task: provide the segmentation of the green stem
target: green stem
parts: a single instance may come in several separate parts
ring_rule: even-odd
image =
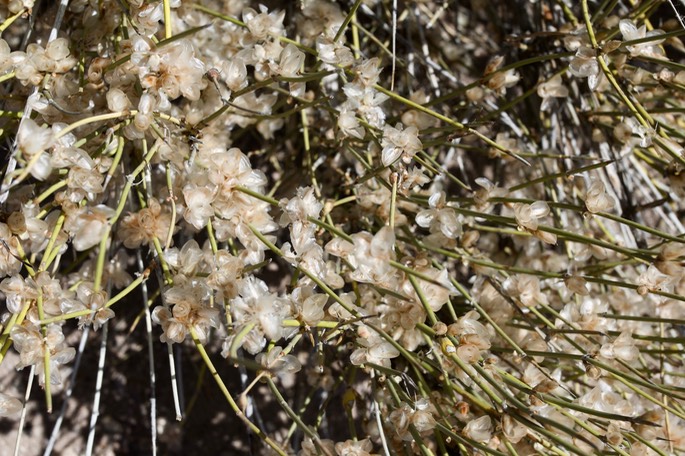
[[[264,433],[261,429],[248,419],[233,398],[221,377],[216,370],[211,360],[204,347],[200,341],[196,332],[190,325],[189,330],[196,347],[207,367],[210,373],[215,380],[219,388],[228,402],[230,406],[238,418],[242,421],[264,442],[270,447],[280,456],[287,456],[287,454],[280,446]]]

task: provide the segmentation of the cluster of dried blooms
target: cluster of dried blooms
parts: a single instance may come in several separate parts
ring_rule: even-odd
[[[148,312],[155,341],[193,357],[216,374],[214,365],[227,364],[244,378],[238,390],[219,374],[213,376],[242,432],[261,442],[264,454],[332,455],[411,454],[614,454],[631,456],[685,454],[685,205],[685,136],[682,132],[685,92],[685,29],[674,6],[662,1],[514,0],[461,2],[366,0],[278,2],[203,0],[74,0],[65,3],[12,0],[0,4],[1,134],[6,145],[0,201],[1,361],[18,352],[17,376],[37,376],[50,409],[52,388],[62,384],[76,354],[70,335],[90,328],[100,332],[128,308]],[[288,419],[280,428],[254,411],[268,393]],[[17,415],[26,402],[0,391],[0,415]]]

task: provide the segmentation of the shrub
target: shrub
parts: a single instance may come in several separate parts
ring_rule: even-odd
[[[328,1],[266,2],[204,0],[35,2],[14,0],[1,5],[0,73],[6,160],[0,195],[0,290],[4,296],[0,361],[18,368],[26,393],[4,384],[0,399],[0,414],[10,416],[20,437],[26,418],[53,410],[53,394],[63,405],[44,448],[92,454],[212,452],[313,455],[430,454],[685,454],[683,349],[685,317],[683,197],[685,189],[681,99],[685,90],[680,6],[663,2],[532,0],[469,2]],[[142,391],[140,417],[122,420],[105,369]],[[63,418],[68,417],[84,434],[65,444]],[[137,353],[148,369],[123,367],[128,352]],[[68,403],[89,408],[90,419],[69,410]],[[45,394],[36,398],[31,383],[35,373]],[[113,420],[135,425],[124,432],[106,424]]]

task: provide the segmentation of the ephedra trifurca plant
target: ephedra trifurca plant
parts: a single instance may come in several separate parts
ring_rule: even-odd
[[[329,1],[169,0],[0,1],[0,131],[3,147],[0,234],[0,358],[3,375],[0,409],[8,444],[18,454],[101,454],[458,455],[668,455],[685,453],[685,230],[683,224],[685,185],[685,52],[681,3],[656,0]]]

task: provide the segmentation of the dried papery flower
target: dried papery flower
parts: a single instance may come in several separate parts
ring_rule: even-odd
[[[276,341],[293,333],[293,331],[283,327],[282,321],[289,318],[295,318],[289,301],[269,292],[267,285],[262,281],[250,276],[241,281],[238,289],[239,295],[232,300],[232,311],[236,324],[254,327],[242,342],[242,346],[251,354],[258,354],[266,344],[267,340]],[[228,340],[224,346],[223,356],[228,356],[232,341]]]
[[[455,336],[460,336],[468,334],[476,334],[480,336],[487,337],[488,331],[484,325],[478,321],[479,319],[479,314],[475,311],[468,311],[466,314],[459,318],[457,322],[448,326],[448,334]]]
[[[582,277],[576,275],[572,275],[564,278],[564,282],[567,288],[571,291],[581,296],[586,296],[590,293],[587,287],[587,281]]]
[[[411,416],[412,410],[409,404],[403,403],[389,415],[388,420],[389,428],[390,426],[401,440],[409,441],[413,438],[409,430],[409,417]]]
[[[569,67],[569,72],[576,77],[588,78],[588,85],[590,90],[594,91],[599,89],[601,85],[606,79],[597,61],[596,50],[586,46],[581,46],[577,51],[575,56],[571,61]]]
[[[354,303],[355,299],[348,293],[342,293],[340,296],[341,301],[345,304],[344,307],[341,303],[337,302],[332,303],[326,310],[329,315],[338,320],[349,320],[354,318],[355,314],[360,315],[365,315],[368,313]]]
[[[501,71],[496,73],[488,80],[487,87],[503,95],[506,91],[506,89],[513,87],[518,83],[521,77],[520,74],[513,69],[509,69],[511,70]]]
[[[317,199],[314,189],[311,187],[299,187],[296,193],[296,197],[290,199],[286,198],[282,199],[279,204],[283,211],[283,213],[279,221],[280,226],[286,226],[291,223],[295,223],[310,224],[308,217],[318,218],[320,213],[323,208],[323,204]]]
[[[386,115],[384,110],[381,106],[388,98],[388,96],[375,90],[371,87],[366,86],[360,82],[346,83],[342,90],[348,98],[347,102],[341,106],[343,111],[352,110],[356,111],[369,125],[375,128],[384,128]]]
[[[462,234],[462,226],[456,213],[452,208],[447,205],[445,192],[441,191],[431,195],[428,201],[430,209],[425,209],[416,214],[416,222],[419,226],[430,229],[431,233],[439,233],[449,239],[454,239]]]
[[[114,311],[106,306],[108,300],[108,296],[106,292],[101,290],[96,292],[93,288],[93,284],[89,282],[82,282],[76,289],[76,299],[71,299],[61,300],[60,307],[61,311],[66,314],[68,313],[86,310],[93,312],[79,318],[79,327],[92,324],[93,329],[97,331],[104,323],[115,316]]]
[[[506,439],[510,442],[515,444],[521,441],[528,433],[528,428],[523,424],[518,421],[506,413],[502,418],[501,427],[502,425],[502,431]]]
[[[214,209],[211,204],[215,194],[215,189],[204,186],[197,186],[189,184],[184,187],[183,192],[186,205],[186,209],[183,215],[186,221],[199,230],[206,226],[209,220],[214,214]]]
[[[18,274],[4,279],[0,283],[0,290],[5,296],[5,303],[8,311],[15,314],[19,314],[22,310],[26,302],[37,298],[38,294],[38,286],[32,278],[24,278]]]
[[[401,119],[402,123],[406,126],[415,126],[420,130],[424,130],[436,126],[436,119],[428,114],[424,112],[414,109],[410,109],[402,114]],[[410,97],[410,100],[420,105],[424,105],[430,102],[430,96],[423,88],[412,93]]]
[[[237,91],[245,88],[248,84],[248,76],[246,64],[243,59],[238,56],[232,58],[225,61],[223,65],[223,71],[221,75],[227,86],[232,91]]]
[[[647,31],[646,25],[642,25],[638,28],[630,19],[622,19],[619,23],[619,28],[625,41],[638,40],[661,35],[665,32],[659,30],[653,30]],[[661,39],[655,39],[643,43],[626,46],[632,57],[644,56],[658,58],[665,58],[664,52],[660,44],[665,40]]]
[[[12,233],[20,235],[27,231],[26,218],[22,212],[15,211],[8,217],[7,221],[7,225]]]
[[[49,155],[45,151],[54,145],[54,132],[50,129],[41,127],[36,122],[29,118],[25,118],[22,122],[17,134],[17,142],[18,150],[21,155],[27,162],[32,163],[30,169],[31,175],[37,179],[43,180],[47,178],[52,171]]]
[[[253,8],[246,8],[242,14],[243,19],[254,40],[263,40],[269,37],[277,38],[283,34],[284,29],[283,24],[283,20],[285,16],[285,12],[276,10],[269,13],[267,7],[260,5],[260,11],[258,14]]]
[[[217,292],[217,298],[221,301],[225,299],[230,299],[238,295],[239,283],[238,279],[241,275],[245,264],[239,257],[235,257],[225,250],[220,250],[216,255],[214,259],[214,269],[207,278],[207,285]]]
[[[519,275],[509,277],[504,283],[504,288],[511,296],[519,299],[524,306],[533,307],[539,304],[547,305],[548,303],[547,295],[541,292],[539,279],[537,277],[528,275]]]
[[[380,66],[381,60],[376,57],[363,61],[354,67],[356,74],[356,79],[365,87],[370,87],[377,83],[382,69]]]
[[[620,445],[623,440],[623,437],[620,426],[617,423],[613,422],[607,426],[606,436],[607,440],[610,444],[615,446]]]
[[[591,454],[600,451],[600,448],[604,448],[605,442],[591,433],[585,430],[583,430],[574,435],[573,443],[578,449],[586,454]]]
[[[128,271],[132,262],[132,258],[128,255],[126,250],[121,247],[105,265],[103,273],[103,279],[106,283],[110,283],[114,289],[122,289],[131,284],[132,278]]]
[[[479,442],[487,442],[492,437],[493,427],[492,420],[487,414],[476,419],[474,419],[467,424],[462,431],[462,434],[469,438]]]
[[[316,47],[318,55],[322,62],[332,65],[343,67],[350,67],[354,62],[354,57],[351,50],[349,48],[339,41],[335,41],[331,38],[324,36],[319,36],[316,41]]]
[[[659,271],[671,277],[679,277],[683,274],[684,268],[684,262],[678,258],[685,257],[685,245],[677,243],[670,243],[663,246],[654,264]]]
[[[550,213],[550,209],[547,203],[543,201],[537,201],[531,204],[519,203],[515,203],[513,207],[516,220],[520,228],[535,232],[538,228],[538,219],[545,217]]]
[[[56,38],[48,43],[45,49],[37,43],[30,43],[26,48],[26,53],[18,51],[12,54],[16,67],[16,78],[24,85],[32,85],[37,86],[41,83],[46,73],[65,73],[73,69],[77,61],[75,57],[70,56],[68,47],[69,43],[66,38]]]
[[[156,46],[145,37],[138,35],[133,35],[132,42],[134,51],[131,56],[131,61],[135,66],[134,71],[137,75],[141,85],[151,97],[156,97],[159,103],[158,110],[166,110],[164,99],[174,100],[182,95],[189,100],[198,100],[206,82],[203,78],[205,71],[204,63],[195,57],[196,51],[192,43],[187,40],[178,40],[161,47]]]
[[[216,328],[220,327],[219,310],[210,306],[209,297],[210,293],[209,288],[203,280],[187,278],[178,274],[174,279],[174,285],[164,292],[164,297],[169,307],[159,306],[154,309],[152,313],[153,322],[162,325],[163,333],[159,340],[163,342],[172,342],[181,343],[191,331],[194,331],[200,341],[204,343],[208,339],[210,328]]]
[[[660,259],[664,261],[672,261],[684,256],[685,256],[685,244],[679,243],[666,243],[661,249],[659,255]]]
[[[613,131],[614,138],[628,146],[638,143],[642,147],[648,147],[652,145],[654,130],[643,125],[633,118],[630,117],[621,122],[617,123]],[[640,138],[639,143],[635,137],[636,136]]]
[[[464,362],[468,364],[474,364],[478,362],[481,358],[480,350],[477,345],[466,343],[468,344],[460,344],[457,349],[456,353],[459,358]]]
[[[319,322],[324,319],[325,315],[324,307],[328,299],[328,295],[314,293],[314,288],[307,286],[295,288],[291,295],[291,299],[295,307],[299,313],[299,319],[310,326],[314,326]]]
[[[171,248],[166,250],[164,254],[165,258],[169,265],[171,267],[181,274],[187,277],[191,277],[195,275],[201,267],[200,263],[203,261],[204,253],[200,248],[196,240],[192,239],[184,244],[180,250],[177,248]],[[228,254],[228,252],[222,251],[222,254]]]
[[[272,65],[271,71],[275,74],[287,77],[293,77],[297,76],[304,62],[305,54],[292,44],[288,44],[281,52],[279,58],[279,65]]]
[[[365,131],[364,127],[360,123],[353,112],[345,110],[341,112],[338,118],[337,125],[341,133],[345,136],[361,139],[364,137]]]
[[[0,73],[4,74],[10,71],[13,67],[12,60],[10,57],[11,49],[9,45],[6,40],[0,38]]]
[[[555,234],[544,231],[538,229],[538,219],[545,217],[550,213],[550,209],[547,203],[543,201],[537,201],[531,204],[521,203],[515,203],[513,206],[515,218],[520,230],[524,230],[529,232],[544,242],[550,244],[555,244],[557,239]]]
[[[507,190],[500,188],[485,177],[480,177],[475,179],[475,183],[482,188],[475,190],[473,197],[475,203],[476,203],[479,210],[486,212],[492,207],[493,203],[489,202],[490,198],[500,198],[507,195]]]
[[[585,202],[586,209],[591,213],[605,212],[611,210],[615,205],[615,201],[613,197],[607,193],[604,183],[598,179],[593,179],[591,184],[586,191]]]
[[[258,193],[262,193],[267,182],[266,178],[263,172],[252,169],[250,161],[246,155],[237,148],[232,148],[224,152],[218,152],[214,153],[209,157],[208,176],[210,182],[219,187],[219,193],[218,198],[214,205],[221,209],[220,204],[225,201],[229,201],[236,186],[243,186]]]
[[[17,365],[17,370],[28,366],[35,365],[35,371],[41,386],[45,386],[45,375],[44,362],[46,358],[45,353],[49,350],[50,370],[50,384],[59,385],[63,382],[60,372],[60,365],[65,364],[72,360],[75,354],[75,349],[65,345],[61,326],[54,324],[47,325],[45,338],[41,333],[40,328],[30,323],[20,326],[14,326],[9,333],[14,343],[14,348],[19,352],[20,361]]]
[[[492,57],[485,68],[483,75],[488,76],[492,74],[498,70],[502,65],[504,61],[504,56],[500,55],[495,55],[497,56]]]
[[[337,238],[328,243],[325,248],[326,252],[346,259],[354,269],[350,274],[351,278],[360,282],[373,283],[386,283],[392,280],[397,271],[388,262],[395,257],[392,250],[395,243],[395,236],[393,230],[389,227],[383,227],[374,236],[367,232],[356,233],[352,235],[353,243]]]
[[[134,118],[134,120],[127,132],[132,139],[139,139],[145,131],[149,128],[152,123],[153,112],[158,109],[159,99],[150,93],[144,93],[140,98],[138,105],[138,111]]]
[[[650,292],[661,291],[669,292],[673,286],[673,279],[670,277],[660,272],[658,268],[654,265],[650,265],[647,270],[638,276],[637,281],[638,286],[637,290],[640,295],[645,295]]]
[[[163,5],[159,3],[153,3],[149,4],[143,4],[139,5],[139,9],[136,15],[137,19],[141,26],[145,31],[154,32],[159,28],[159,22],[164,18]]]
[[[335,444],[332,440],[326,439],[318,439],[318,442],[315,444],[310,437],[306,437],[302,443],[302,447],[297,456],[319,456],[323,449],[323,454],[333,456],[337,454],[335,448]]]
[[[109,91],[108,91],[106,96],[108,109],[114,112],[124,111],[128,109],[132,106],[131,102],[127,96],[125,92],[117,88],[113,88]]]
[[[376,456],[376,454],[371,452],[373,448],[372,442],[368,439],[358,441],[356,440],[348,440],[344,442],[340,442],[335,444],[335,450],[338,456]]]
[[[406,403],[403,403],[389,415],[388,422],[400,439],[411,442],[414,438],[408,426],[413,425],[415,430],[420,434],[424,434],[433,430],[436,426],[436,422],[432,415],[434,408],[430,402],[425,398],[417,400],[413,407]]]
[[[652,449],[647,445],[641,442],[637,442],[631,446],[630,456],[651,456],[653,453]]]
[[[522,379],[525,383],[534,388],[546,380],[546,371],[532,363],[528,363],[525,369],[523,374]]]
[[[632,139],[633,131],[630,127],[627,122],[618,122],[614,127],[613,131],[613,135],[616,139],[622,143],[626,143]]]
[[[589,391],[584,395],[575,400],[576,402],[583,406],[591,408],[600,411],[619,414],[627,416],[632,416],[635,412],[635,407],[631,402],[615,392],[611,386],[603,381],[600,381],[598,386]]]
[[[56,210],[43,220],[37,216],[37,206],[31,203],[27,203],[22,208],[26,230],[17,237],[24,243],[24,249],[33,252],[39,252],[46,248],[49,241],[49,236],[50,222],[54,222],[54,215],[56,215]]]
[[[400,123],[394,128],[387,125],[383,128],[383,138],[381,144],[383,148],[382,153],[381,161],[384,166],[389,166],[401,157],[404,163],[410,163],[414,155],[423,148],[422,144],[418,136],[418,129],[414,126],[410,126],[404,129]]]
[[[306,225],[300,222],[295,222],[290,229],[291,240],[292,244],[287,242],[283,244],[283,257],[293,265],[298,266],[303,268],[320,279],[324,279],[326,272],[326,268],[323,256],[324,254],[323,248],[317,243],[314,234],[314,227],[309,224]]]
[[[134,248],[138,247],[142,244],[152,244],[155,239],[166,239],[169,232],[171,221],[171,215],[165,211],[163,212],[160,204],[154,198],[148,202],[149,206],[140,210],[139,212],[129,214],[123,218],[119,231],[119,235],[122,239],[124,244],[127,248]]]
[[[94,207],[84,206],[69,214],[64,224],[65,229],[71,236],[73,240],[73,246],[78,251],[84,251],[98,244],[107,231],[109,219],[115,215],[116,211],[105,205],[98,205]]]
[[[635,361],[639,355],[639,351],[630,332],[624,331],[612,342],[603,345],[600,350],[601,357],[602,356],[609,359],[619,359],[628,362]]]
[[[545,352],[549,350],[547,342],[543,339],[541,335],[535,332],[528,332],[519,344],[522,349],[532,351]],[[533,356],[533,359],[537,362],[542,362],[545,358],[541,356]],[[540,370],[540,369],[536,367],[536,371],[533,372],[533,375],[538,375]],[[536,384],[541,380],[538,378]],[[530,374],[527,370],[525,374]],[[534,367],[532,364],[529,366]]]
[[[537,90],[537,94],[543,101],[540,108],[543,112],[549,110],[552,104],[552,100],[555,98],[566,98],[569,94],[568,88],[563,85],[561,75],[556,75],[548,80],[539,84]]]
[[[286,374],[293,374],[301,370],[302,366],[298,359],[294,356],[289,354],[284,354],[282,347],[276,346],[271,348],[268,353],[261,353],[257,355],[256,360],[259,363],[271,372],[279,375]]]
[[[449,273],[447,269],[439,270],[435,268],[415,265],[414,270],[419,274],[427,279],[425,280],[419,280],[419,285],[424,300],[433,311],[437,312],[449,301],[450,297],[458,294],[457,290],[449,279]],[[414,285],[407,279],[401,283],[402,291],[408,296],[416,296],[415,301],[419,301]]]
[[[32,291],[26,290],[24,297],[27,301],[37,298],[38,293],[42,294],[43,306],[43,311],[46,316],[56,316],[62,314],[62,307],[65,303],[74,299],[74,292],[68,289],[64,289],[60,281],[53,277],[49,272],[41,271],[36,274],[33,279],[29,278],[26,279],[26,284],[34,289]],[[37,315],[37,309],[29,309],[30,316],[34,316],[33,311]]]
[[[367,363],[372,363],[386,367],[390,367],[390,359],[394,358],[400,355],[399,350],[391,343],[386,340],[373,329],[365,325],[360,325],[357,332],[359,337],[355,340],[359,346],[350,356],[350,361],[355,365],[361,365]]]
[[[89,82],[94,83],[98,83],[102,81],[103,74],[106,69],[112,62],[110,58],[95,57],[88,66],[87,75]]]
[[[426,433],[431,431],[435,428],[437,423],[433,415],[433,414],[437,412],[435,408],[427,398],[424,398],[417,400],[414,406],[415,410],[410,419],[411,422],[419,433]]]
[[[22,263],[17,249],[19,240],[16,236],[12,235],[10,228],[7,224],[0,222],[0,277],[4,277],[18,273],[21,269]]]
[[[484,72],[484,76],[488,77],[487,82],[487,87],[501,94],[505,93],[507,88],[512,87],[517,84],[520,79],[520,75],[513,68],[505,71],[499,71],[504,61],[504,56],[499,56],[495,56],[488,64]]]
[[[56,38],[48,43],[45,49],[45,55],[50,59],[59,64],[59,67],[70,69],[76,63],[75,60],[65,60],[70,55],[69,46],[69,41],[65,38]],[[60,72],[59,68],[55,68],[53,72]]]

